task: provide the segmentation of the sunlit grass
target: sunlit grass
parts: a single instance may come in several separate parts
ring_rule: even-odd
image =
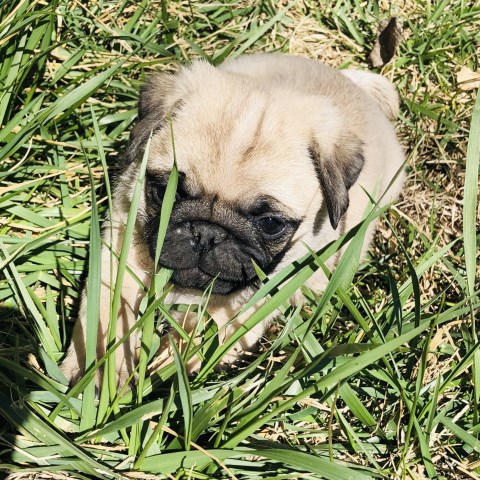
[[[478,69],[480,8],[460,2],[416,3],[387,11],[376,3],[284,2],[205,3],[189,2],[4,2],[0,4],[0,363],[0,411],[5,420],[0,427],[0,469],[17,478],[107,478],[232,478],[247,479],[480,478],[480,378],[478,244],[478,182],[480,110],[474,107],[475,90],[462,90],[455,80],[461,66]],[[95,363],[79,384],[70,390],[57,366],[68,344],[87,270],[92,291],[98,289],[99,278],[94,274],[101,248],[99,220],[108,212],[112,194],[107,174],[113,175],[134,118],[139,84],[154,69],[174,70],[177,64],[202,55],[215,63],[246,52],[279,50],[319,58],[337,66],[369,67],[363,62],[373,42],[379,20],[398,14],[406,35],[394,60],[383,71],[399,88],[403,102],[398,131],[408,154],[409,175],[403,199],[389,212],[372,211],[383,217],[368,264],[356,265],[365,224],[349,235],[352,240],[325,293],[303,291],[309,300],[304,309],[291,306],[287,299],[345,240],[309,255],[263,284],[251,302],[268,299],[245,324],[251,328],[276,309],[282,314],[261,347],[229,372],[214,368],[228,347],[216,344],[217,330],[201,305],[196,307],[203,342],[175,353],[173,362],[151,376],[146,373],[151,353],[159,344],[158,321],[172,325],[172,331],[188,341],[188,336],[170,315],[161,293],[169,272],[160,272],[137,324],[148,336],[137,374],[138,389],[117,393],[109,358],[118,344],[112,346],[105,360],[106,386],[95,399]],[[205,357],[199,375],[187,377],[185,362],[195,353]]]

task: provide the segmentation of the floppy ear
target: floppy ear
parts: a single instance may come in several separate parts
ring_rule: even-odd
[[[310,155],[314,163],[315,169],[326,204],[330,222],[333,228],[336,229],[342,216],[343,216],[349,205],[349,200],[348,191],[356,181],[364,165],[364,158],[362,150],[362,143],[357,137],[341,139],[334,147],[333,153],[324,153],[321,148],[315,140],[310,144],[309,151]]]
[[[160,129],[166,121],[169,113],[172,115],[176,104],[172,102],[170,98],[173,92],[175,84],[175,76],[171,74],[161,73],[151,76],[141,88],[138,106],[138,122],[132,130],[125,155],[127,163],[131,163],[142,154],[144,146],[151,132]]]

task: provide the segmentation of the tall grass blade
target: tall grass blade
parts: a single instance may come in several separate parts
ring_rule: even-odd
[[[478,187],[480,152],[480,90],[478,90],[472,117],[467,149],[463,214],[463,228],[464,238],[465,260],[468,290],[470,296],[474,296],[474,292],[479,280],[477,277],[477,267],[479,254],[478,233],[476,225],[477,220],[478,198]],[[476,422],[479,422],[479,414],[478,410],[480,402],[480,349],[475,353],[472,371],[474,392],[473,401],[473,406],[476,413]],[[477,333],[478,326],[474,311],[472,307],[471,318],[471,329],[472,343],[476,343],[478,338]]]
[[[185,450],[190,450],[190,445],[192,433],[192,426],[193,408],[189,382],[186,370],[185,362],[182,358],[174,341],[170,336],[170,341],[174,357],[174,361],[176,366],[178,386],[184,421],[184,431],[183,435],[185,444],[184,445]]]
[[[90,248],[88,268],[88,276],[86,288],[86,294],[88,297],[86,312],[87,316],[85,337],[86,341],[85,358],[85,369],[87,373],[97,361],[97,337],[99,324],[101,281],[101,244],[100,221],[98,210],[97,201],[91,170],[89,170],[90,180],[92,185],[91,194],[91,200],[92,204],[90,230]],[[92,380],[87,384],[83,393],[82,411],[80,419],[80,430],[84,431],[90,429],[94,426],[97,413],[94,407],[96,394],[95,389],[95,385],[96,371],[92,375]]]

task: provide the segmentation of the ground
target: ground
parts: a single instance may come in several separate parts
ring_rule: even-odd
[[[479,411],[480,391],[478,208],[479,108],[473,110],[479,81],[480,5],[459,0],[439,2],[331,2],[317,1],[133,2],[56,0],[49,2],[21,0],[0,5],[0,283],[0,411],[5,420],[0,427],[0,467],[11,479],[96,478],[309,478],[480,479]],[[182,374],[182,358],[151,385],[147,378],[143,391],[96,400],[92,382],[68,393],[57,368],[69,338],[89,260],[99,254],[90,232],[108,208],[107,170],[112,174],[134,118],[139,85],[150,72],[175,69],[181,63],[201,57],[215,63],[246,52],[275,51],[310,57],[340,68],[372,69],[368,60],[380,22],[396,16],[404,34],[392,60],[377,70],[396,84],[402,101],[397,131],[408,158],[408,177],[402,197],[381,221],[368,262],[360,267],[354,278],[333,276],[336,288],[329,295],[315,296],[301,312],[289,307],[280,291],[279,302],[285,312],[260,350],[231,372],[208,371],[191,379]],[[293,271],[292,282],[298,281],[302,272]]]

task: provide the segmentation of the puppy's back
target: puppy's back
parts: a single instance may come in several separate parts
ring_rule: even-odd
[[[342,70],[339,72],[350,80],[376,101],[389,120],[393,120],[397,118],[399,111],[399,96],[393,84],[387,79],[381,75],[365,71],[355,70]]]
[[[227,71],[255,78],[270,85],[290,88],[310,94],[324,95],[335,100],[337,104],[342,104],[350,112],[354,111],[352,103],[358,103],[359,110],[362,110],[364,95],[358,95],[358,88],[379,107],[389,120],[397,118],[399,107],[399,99],[395,87],[383,76],[365,71],[355,70],[336,70],[320,62],[300,57],[271,53],[269,54],[261,54],[245,55],[234,60],[225,62],[220,68]]]

